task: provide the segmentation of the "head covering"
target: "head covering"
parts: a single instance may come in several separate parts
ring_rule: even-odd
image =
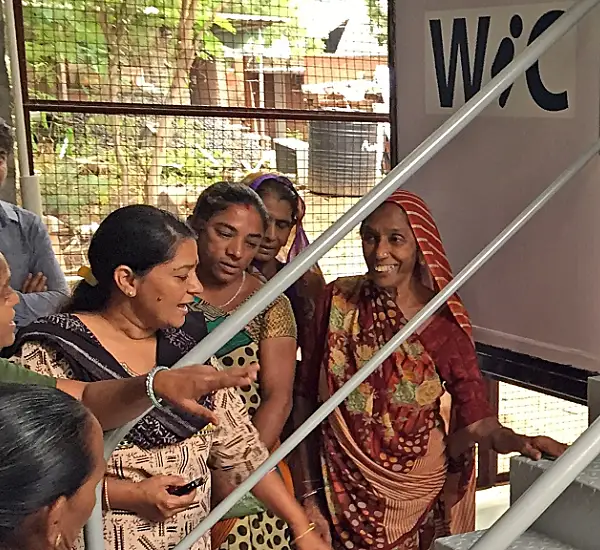
[[[398,189],[385,202],[393,203],[402,208],[406,214],[411,228],[417,241],[418,246],[428,270],[429,280],[423,280],[424,284],[431,287],[435,291],[442,291],[454,277],[441,239],[439,231],[431,213],[425,202],[417,195],[406,190]],[[447,302],[448,307],[459,325],[469,337],[472,337],[472,326],[466,309],[459,297],[455,293]]]
[[[291,181],[286,177],[280,174],[273,172],[265,172],[267,173],[252,174],[243,181],[252,189],[257,192],[261,185],[266,181],[273,180],[289,188],[297,197],[297,213],[294,239],[288,250],[287,257],[287,263],[294,259],[303,250],[309,246],[309,241],[303,228],[302,221],[304,217],[306,210],[305,204]]]

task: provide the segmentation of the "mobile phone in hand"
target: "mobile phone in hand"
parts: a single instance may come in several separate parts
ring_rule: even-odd
[[[180,486],[173,486],[168,488],[167,490],[171,495],[178,496],[182,496],[186,495],[190,493],[195,489],[202,486],[206,483],[206,478],[198,478],[184,485]]]

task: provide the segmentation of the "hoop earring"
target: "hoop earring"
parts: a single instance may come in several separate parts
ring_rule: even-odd
[[[62,541],[62,534],[59,533],[56,538],[54,546],[57,550],[58,549]]]

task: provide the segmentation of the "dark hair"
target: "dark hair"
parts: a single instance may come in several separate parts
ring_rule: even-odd
[[[95,466],[89,443],[90,414],[84,406],[67,394],[56,389],[32,385],[0,384],[0,548],[28,548],[28,534],[22,532],[25,520],[40,510],[52,504],[61,496],[69,498],[74,495],[90,476]]]
[[[90,267],[97,284],[93,286],[83,279],[75,288],[71,301],[63,311],[70,312],[97,312],[106,308],[115,287],[114,272],[117,267],[126,265],[138,276],[143,276],[155,267],[172,259],[177,246],[182,240],[196,237],[190,227],[168,212],[148,205],[133,205],[121,208],[113,212],[103,220],[92,238],[88,253]]]
[[[373,212],[362,221],[359,227],[359,234],[362,238],[364,234],[364,230],[367,223],[370,217],[382,207],[387,204],[392,204],[398,207],[401,211],[404,216],[407,217],[406,211],[405,211],[404,207],[397,203],[393,201],[385,201],[377,207]],[[408,217],[407,220],[408,222]]]
[[[286,185],[276,177],[263,180],[263,181],[256,190],[261,199],[270,194],[280,200],[288,202],[291,208],[292,214],[292,220],[294,224],[298,216],[298,208],[299,196],[293,185]]]
[[[227,182],[223,181],[212,185],[203,191],[200,195],[195,206],[191,219],[194,222],[201,221],[206,223],[215,215],[233,205],[248,205],[254,207],[260,215],[265,231],[268,225],[269,215],[261,199],[257,193],[245,185],[236,183]]]
[[[3,150],[10,154],[13,150],[14,144],[14,140],[12,127],[2,118],[0,116],[0,150]]]

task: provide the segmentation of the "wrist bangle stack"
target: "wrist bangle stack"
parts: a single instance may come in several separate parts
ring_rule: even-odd
[[[146,391],[147,395],[153,406],[160,409],[164,409],[160,399],[158,399],[155,393],[154,388],[154,379],[156,375],[160,372],[165,370],[169,370],[168,367],[160,366],[155,366],[148,374],[146,378]]]

